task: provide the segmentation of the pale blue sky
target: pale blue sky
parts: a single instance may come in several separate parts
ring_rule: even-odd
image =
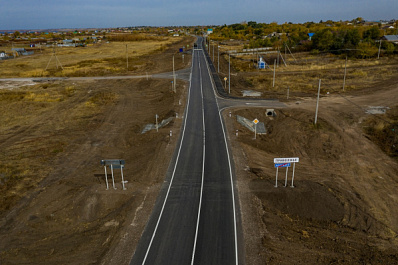
[[[319,0],[252,0],[240,1],[230,0],[206,1],[156,0],[149,1],[139,0],[15,0],[0,0],[0,30],[31,29],[66,28],[109,27],[138,26],[164,26],[217,25],[238,23],[244,21],[252,21],[268,23],[275,21],[279,23],[290,22],[299,23],[311,21],[318,22],[322,20],[349,20],[362,16],[365,20],[398,19],[398,0],[331,0],[327,1]]]

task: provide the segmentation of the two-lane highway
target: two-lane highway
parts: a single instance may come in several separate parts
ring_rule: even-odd
[[[228,151],[226,138],[217,102],[210,77],[206,60],[201,46],[202,40],[198,38],[198,48],[194,49],[188,100],[180,143],[176,151],[167,180],[163,186],[151,216],[135,252],[131,264],[226,264],[230,265],[242,263],[239,255],[237,210],[231,161]]]

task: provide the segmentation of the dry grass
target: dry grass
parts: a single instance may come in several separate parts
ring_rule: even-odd
[[[253,86],[249,89],[259,90],[263,90],[285,93],[288,86],[291,91],[309,93],[317,92],[319,78],[322,79],[322,93],[340,91],[342,90],[344,79],[345,58],[331,55],[313,55],[306,52],[301,54],[295,54],[295,60],[290,56],[288,56],[286,67],[280,59],[279,65],[276,69],[276,76],[275,87],[272,87],[273,77],[273,65],[275,54],[264,56],[264,59],[271,64],[271,69],[260,70],[254,69],[252,60],[253,56],[247,55],[231,58],[232,68],[245,78],[248,84]],[[365,59],[361,60],[357,59],[349,59],[347,62],[347,70],[345,88],[346,91],[362,88],[373,85],[377,82],[388,80],[398,73],[398,57],[385,57],[378,59]],[[229,60],[225,56],[223,60]]]
[[[122,74],[127,72],[126,65],[126,44],[129,58],[129,71],[133,71],[145,63],[140,61],[139,57],[151,53],[163,51],[169,45],[181,40],[184,37],[165,38],[159,39],[145,39],[137,41],[129,41],[94,44],[86,47],[57,47],[55,51],[58,59],[64,70],[62,71],[60,65],[57,70],[57,63],[53,53],[53,48],[49,47],[44,49],[42,53],[37,50],[34,56],[23,56],[10,60],[0,61],[1,66],[0,70],[0,74],[3,78],[8,77],[30,77],[53,76],[84,76]],[[48,64],[48,68],[45,72],[45,70]]]
[[[118,99],[118,95],[112,92],[88,92],[84,85],[77,86],[66,83],[53,83],[22,87],[17,90],[0,90],[0,132],[1,145],[0,158],[0,192],[7,191],[7,195],[4,199],[0,210],[6,210],[6,205],[12,205],[14,200],[18,200],[25,192],[38,184],[44,178],[48,175],[50,168],[44,166],[59,153],[63,152],[65,146],[69,144],[75,137],[74,133],[90,125],[86,122],[103,111],[104,107],[110,104],[114,104]],[[45,121],[41,117],[46,117]]]

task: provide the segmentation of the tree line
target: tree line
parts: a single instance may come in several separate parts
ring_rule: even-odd
[[[387,27],[384,29],[382,23],[374,23],[371,26],[364,22],[362,18],[358,18],[352,21],[341,22],[336,22],[329,20],[324,22],[320,21],[319,23],[309,22],[301,24],[287,23],[282,24],[272,23],[259,23],[252,21],[215,27],[210,39],[220,41],[232,39],[245,41],[245,48],[276,47],[274,48],[283,47],[285,44],[297,51],[328,52],[335,54],[346,54],[353,57],[364,58],[376,56],[380,47],[384,54],[391,54],[398,53],[398,46],[386,41],[382,41],[380,46],[380,39],[385,35],[390,35],[397,34],[397,27],[396,23],[392,22],[394,28]],[[310,39],[309,33],[314,33]]]

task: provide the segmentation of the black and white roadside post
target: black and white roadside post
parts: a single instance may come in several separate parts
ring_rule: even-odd
[[[290,187],[293,188],[294,188],[294,181],[295,163],[299,163],[299,158],[297,157],[294,157],[290,158],[274,158],[274,165],[276,168],[276,180],[275,187],[277,187],[278,173],[278,169],[281,167],[286,167],[286,170],[285,183],[284,187],[287,187],[288,173],[288,167],[292,166],[291,165],[291,163],[293,163],[292,182]]]

